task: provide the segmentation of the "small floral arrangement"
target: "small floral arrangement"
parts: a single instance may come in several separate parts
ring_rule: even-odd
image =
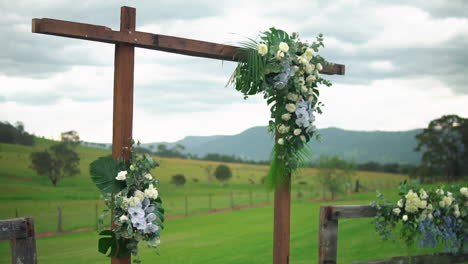
[[[379,201],[370,204],[377,209],[377,214],[374,219],[374,223],[377,231],[384,240],[390,239],[394,239],[394,232],[398,223],[401,223],[401,238],[405,241],[407,245],[411,245],[417,238],[420,247],[425,247],[430,246],[434,248],[439,244],[443,244],[445,252],[456,253],[468,252],[468,187],[451,186],[445,189],[441,187],[435,190],[426,190],[415,184],[408,184],[406,181],[399,185],[401,199],[396,202],[389,205],[389,201],[385,200],[382,194],[378,194]]]
[[[162,206],[162,201],[157,190],[158,182],[149,171],[159,165],[147,154],[139,156],[132,152],[130,160],[126,161],[121,160],[117,161],[110,156],[102,157],[90,164],[90,171],[93,180],[97,187],[102,191],[107,208],[101,218],[101,222],[110,211],[113,224],[111,229],[103,230],[100,235],[108,236],[99,239],[98,248],[100,253],[107,254],[110,248],[109,257],[115,256],[120,257],[131,254],[137,257],[138,253],[138,245],[139,241],[146,241],[148,246],[156,248],[160,242],[160,233],[163,228],[164,216],[164,210]],[[137,258],[134,262],[140,262]]]
[[[316,54],[323,45],[323,37],[320,33],[315,42],[309,43],[301,41],[297,33],[290,34],[278,29],[273,28],[260,34],[260,42],[252,39],[240,44],[243,48],[238,51],[241,59],[228,84],[232,84],[247,97],[262,92],[270,108],[272,119],[269,123],[270,132],[275,135],[276,140],[272,155],[272,161],[268,178],[272,186],[285,179],[284,176],[292,172],[301,165],[308,153],[305,147],[312,137],[317,136],[317,132],[314,123],[316,114],[322,113],[321,108],[322,104],[319,100],[318,84],[323,84],[330,87],[331,83],[320,76],[320,71],[323,70],[323,65],[329,65],[328,61]]]

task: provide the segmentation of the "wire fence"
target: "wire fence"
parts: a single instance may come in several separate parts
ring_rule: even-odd
[[[0,219],[4,219],[22,217],[34,217],[37,232],[58,232],[69,231],[84,228],[97,228],[97,221],[106,205],[100,200],[71,200],[69,201],[54,202],[42,201],[16,201],[13,203],[2,204],[0,208]],[[195,214],[205,213],[225,209],[235,209],[241,207],[246,207],[272,203],[274,198],[274,192],[251,190],[249,191],[234,191],[230,192],[180,196],[165,196],[163,199],[163,204],[166,216],[189,216]],[[291,200],[294,202],[303,202],[320,199],[329,198],[330,194],[324,189],[319,187],[303,186],[295,186],[291,192]],[[390,188],[395,186],[399,183],[395,181],[360,181],[358,189],[359,192],[366,192]],[[356,183],[354,182],[348,185],[344,194],[350,194],[356,191]],[[103,221],[110,221],[108,218]]]

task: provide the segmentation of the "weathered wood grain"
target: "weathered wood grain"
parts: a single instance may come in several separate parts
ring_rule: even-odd
[[[37,264],[37,259],[35,237],[34,226],[34,222],[32,218],[16,218],[14,219],[0,220],[0,240],[10,240],[11,252],[12,264]]]
[[[114,75],[113,127],[112,155],[115,159],[120,158],[126,160],[130,159],[131,149],[133,114],[134,77],[134,46],[123,43],[116,43],[115,48]],[[122,6],[121,13],[120,30],[130,32],[135,30],[136,24],[136,9]],[[112,257],[111,264],[131,264],[131,256],[125,256],[121,258]]]
[[[0,220],[0,240],[4,240],[19,239],[26,238],[34,236],[34,227],[32,218],[13,218],[15,219]]]
[[[412,256],[404,256],[389,258],[389,259],[369,261],[363,261],[353,262],[353,264],[451,264],[468,262],[468,254],[455,255],[446,253],[437,253],[435,254],[422,255]]]
[[[332,219],[332,208],[329,206],[321,206],[320,210],[319,231],[319,264],[336,264],[337,253],[338,231],[338,219]]]
[[[290,179],[291,175],[286,175],[285,182],[278,185],[275,190],[274,203],[274,217],[273,252],[273,264],[289,264],[290,246],[290,213],[291,195],[290,191],[291,187]]]
[[[337,219],[354,218],[361,218],[372,217],[376,215],[376,210],[372,207],[369,205],[342,205],[338,206],[325,206],[329,208],[330,212],[330,219],[339,220]]]
[[[135,47],[150,49],[185,55],[208,58],[230,61],[238,61],[240,58],[237,53],[239,47],[228,45],[171,36],[135,31],[136,29],[115,31],[107,27],[96,25],[44,18],[40,19],[36,18],[32,20],[32,32],[86,40],[96,41],[115,44],[119,43],[131,45]],[[341,64],[335,64],[332,66],[325,66],[320,73],[334,75],[332,74],[345,75],[345,66]]]

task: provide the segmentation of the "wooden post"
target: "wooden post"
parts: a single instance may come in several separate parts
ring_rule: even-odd
[[[0,220],[0,240],[10,240],[12,264],[36,264],[37,262],[36,246],[35,237],[34,226],[34,222],[32,218],[14,218],[16,219]]]
[[[274,223],[273,246],[273,264],[289,264],[290,244],[289,246],[290,238],[290,208],[291,196],[290,189],[291,185],[290,180],[291,175],[290,174],[286,176],[285,182],[278,185],[275,190],[274,203]]]
[[[338,219],[332,219],[332,207],[322,206],[320,209],[319,235],[319,264],[336,264],[337,253],[338,233]]]
[[[234,207],[234,195],[232,191],[230,193],[230,205],[233,210]]]
[[[132,135],[133,109],[134,71],[134,45],[118,43],[115,47],[114,76],[114,89],[113,112],[113,130],[112,155],[115,159],[120,158],[127,160],[130,158],[130,154]],[[120,31],[132,36],[135,31],[136,23],[136,9],[128,7],[121,7]],[[112,257],[111,264],[131,264],[131,256],[126,256],[121,258]],[[113,221],[111,226],[114,226]]]
[[[57,208],[57,230],[58,232],[62,232],[63,231],[62,220],[62,209],[59,205]]]
[[[188,216],[188,198],[186,194],[185,199],[185,216]]]
[[[212,195],[210,192],[209,197],[209,211],[213,210],[212,209]]]

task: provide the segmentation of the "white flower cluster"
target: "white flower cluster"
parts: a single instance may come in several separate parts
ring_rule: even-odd
[[[401,199],[397,203],[397,207],[393,208],[392,210],[395,215],[399,216],[404,212],[401,218],[404,222],[408,221],[410,218],[417,222],[426,220],[427,219],[433,220],[436,209],[438,210],[438,215],[441,215],[441,211],[450,213],[457,218],[467,216],[468,210],[467,208],[468,204],[468,188],[464,187],[459,190],[461,199],[457,200],[451,192],[447,192],[440,188],[435,190],[431,196],[424,189],[420,189],[418,193],[411,190]]]

